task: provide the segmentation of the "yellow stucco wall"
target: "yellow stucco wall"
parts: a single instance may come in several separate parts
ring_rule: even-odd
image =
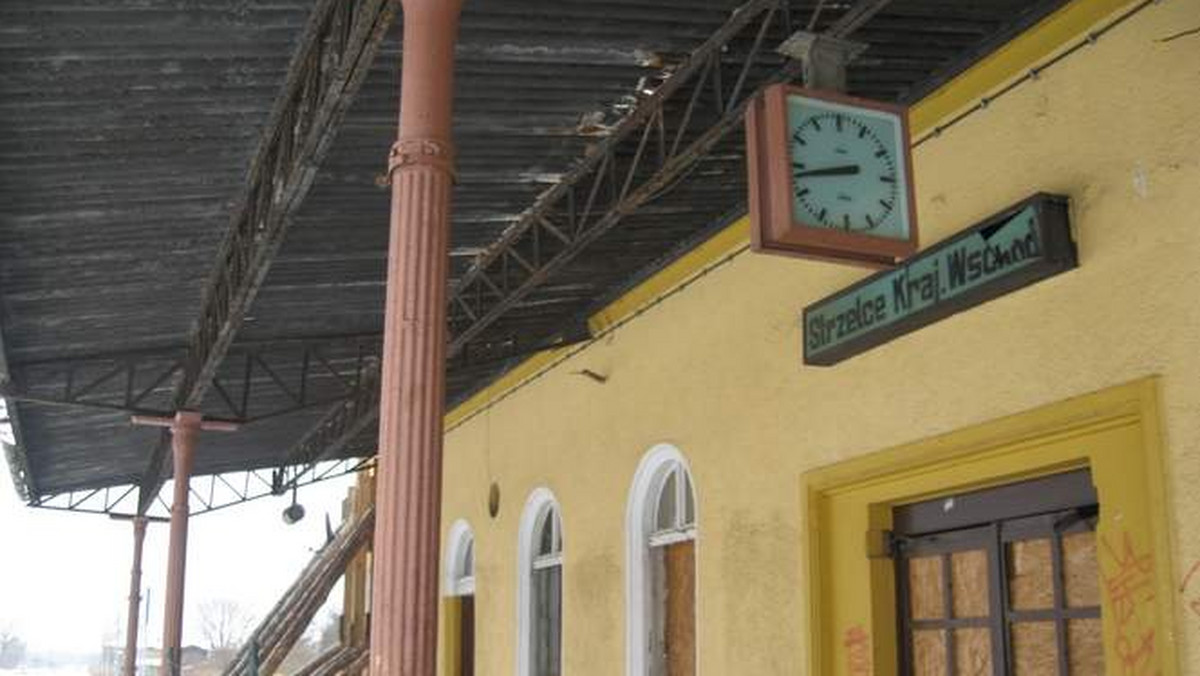
[[[1173,547],[1171,571],[1180,585],[1200,556],[1200,138],[1200,36],[1160,39],[1200,25],[1200,0],[1166,0],[1147,8],[1096,42],[918,149],[914,157],[923,245],[936,242],[1037,190],[1070,195],[1081,268],[960,314],[831,368],[802,367],[798,315],[803,306],[868,274],[851,267],[742,253],[509,395],[452,426],[446,437],[443,524],[467,518],[476,536],[477,674],[512,674],[515,668],[517,529],[524,501],[534,487],[548,486],[560,500],[564,530],[564,673],[573,676],[623,673],[625,655],[625,512],[628,488],[640,458],[654,443],[671,442],[687,456],[695,479],[699,514],[697,628],[701,674],[805,674],[806,610],[802,602],[802,472],[1154,374],[1159,374]],[[1200,673],[1200,580],[1197,573],[1176,600],[1180,674]],[[502,489],[498,518],[487,517],[488,485],[494,480]],[[574,373],[584,367],[610,377],[604,385]]]

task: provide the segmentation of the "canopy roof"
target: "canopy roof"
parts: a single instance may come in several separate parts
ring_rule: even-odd
[[[185,406],[244,424],[238,433],[201,435],[196,474],[266,470],[258,493],[222,478],[234,497],[211,508],[318,478],[314,462],[373,456],[390,192],[379,185],[396,129],[401,18],[398,3],[385,0],[203,0],[184,4],[162,0],[11,0],[0,8],[0,305],[4,390],[16,437],[7,450],[17,486],[32,504],[124,513],[151,508],[169,467],[163,431],[130,425],[130,414],[168,414]],[[605,302],[744,211],[745,174],[740,116],[747,98],[766,83],[796,77],[796,65],[774,50],[793,31],[806,28],[870,45],[849,71],[849,92],[877,99],[912,103],[1062,3],[1057,0],[879,0],[837,1],[725,0],[467,0],[463,15],[456,76],[457,185],[453,200],[450,403],[461,401],[536,349],[587,339],[586,318]]]

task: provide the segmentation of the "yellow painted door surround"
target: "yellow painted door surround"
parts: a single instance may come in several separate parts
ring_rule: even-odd
[[[1174,609],[1164,459],[1159,428],[1156,379],[1149,378],[927,440],[871,454],[805,473],[803,480],[806,509],[802,519],[805,554],[802,558],[810,619],[810,674],[855,676],[895,673],[898,646],[894,563],[884,542],[896,506],[1085,467],[1090,468],[1101,506],[1098,528],[1105,662],[1110,676],[1178,675],[1174,638]]]

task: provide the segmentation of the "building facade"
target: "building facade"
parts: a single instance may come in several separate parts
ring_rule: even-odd
[[[1200,196],[1200,45],[1198,0],[1137,3],[1078,0],[1027,31],[913,107],[914,169],[923,250],[1038,192],[1066,196],[1078,267],[972,307],[829,367],[803,364],[801,310],[871,274],[860,267],[752,253],[745,218],[668,266],[592,319],[596,341],[535,357],[449,414],[444,459],[442,673],[543,675],[748,674],[1200,674],[1200,220],[1195,203]]]

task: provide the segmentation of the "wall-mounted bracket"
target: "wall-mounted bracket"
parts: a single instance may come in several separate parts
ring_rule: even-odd
[[[802,79],[804,86],[813,89],[842,92],[846,90],[846,67],[867,49],[868,44],[806,31],[798,31],[778,46],[776,51],[802,63]]]

